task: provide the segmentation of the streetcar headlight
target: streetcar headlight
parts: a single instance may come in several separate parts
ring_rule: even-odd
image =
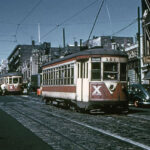
[[[114,90],[114,85],[110,85],[109,89],[112,91]]]
[[[149,96],[147,94],[146,99],[147,100],[149,100]]]

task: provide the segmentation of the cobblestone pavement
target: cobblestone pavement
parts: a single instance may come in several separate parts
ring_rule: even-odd
[[[15,118],[24,126],[30,130],[47,143],[55,150],[131,150],[150,149],[150,125],[149,127],[150,119],[150,108],[138,108],[140,109],[131,108],[127,115],[119,114],[87,114],[79,113],[49,105],[45,105],[42,101],[40,97],[26,96],[8,96],[0,97],[0,109],[6,112],[10,115]]]

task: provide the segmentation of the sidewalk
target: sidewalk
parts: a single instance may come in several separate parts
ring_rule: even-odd
[[[16,120],[0,109],[0,150],[52,150],[52,149],[48,144],[43,141],[29,130],[22,125]]]

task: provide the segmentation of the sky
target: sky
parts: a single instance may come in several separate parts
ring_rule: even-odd
[[[88,39],[91,30],[95,19],[102,2],[102,0],[11,0],[0,0],[1,5],[0,6],[0,62],[2,59],[6,59],[18,44],[24,45],[25,44],[31,44],[31,40],[35,40],[36,44],[39,44],[45,42],[51,42],[51,46],[55,47],[63,46],[63,27],[65,30],[66,44],[72,44],[76,41],[82,40],[85,41]],[[105,0],[104,2],[93,31],[91,37],[96,36],[112,36],[110,35],[119,36],[127,36],[135,38],[137,31],[137,22],[136,22],[121,32],[114,34],[121,29],[127,26],[137,18],[137,10],[138,6],[141,6],[141,0]]]

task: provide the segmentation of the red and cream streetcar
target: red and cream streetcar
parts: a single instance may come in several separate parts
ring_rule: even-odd
[[[75,108],[88,110],[101,108],[102,109],[115,108],[120,107],[118,108],[128,109],[128,103],[126,95],[127,77],[127,56],[124,52],[116,50],[109,50],[98,48],[100,49],[90,49],[78,52],[50,62],[42,66],[42,95],[44,99],[48,102],[58,101],[68,105],[69,106],[75,106]]]
[[[2,95],[9,94],[11,93],[12,94],[16,93],[21,94],[23,90],[22,83],[22,74],[21,74],[17,72],[11,72],[13,73],[9,73],[1,75],[0,76],[0,84],[2,92]]]

